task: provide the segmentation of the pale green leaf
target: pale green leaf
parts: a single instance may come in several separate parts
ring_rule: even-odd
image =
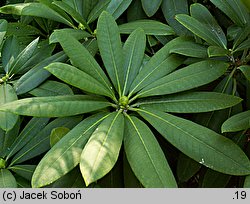
[[[185,119],[162,112],[151,109],[146,109],[142,110],[138,109],[139,114],[143,117],[165,138],[173,145],[185,154],[201,164],[202,164],[212,169],[226,174],[235,175],[248,175],[250,172],[250,162],[248,158],[238,145],[237,145],[229,139],[205,127]]]
[[[70,171],[79,164],[82,151],[83,148],[87,142],[89,138],[98,125],[103,119],[108,116],[104,114],[97,114],[99,115],[94,115],[84,120],[80,123],[67,134],[57,143],[53,147],[43,158],[38,165],[33,175],[32,180],[32,187],[40,187],[45,186],[55,181]]]
[[[109,76],[120,96],[121,96],[121,92],[123,87],[124,81],[124,72],[125,72],[123,68],[123,54],[122,45],[119,32],[118,27],[114,19],[108,12],[104,11],[100,16],[98,20],[97,27],[97,39],[98,45],[102,59]]]
[[[242,130],[246,130],[246,129],[250,128],[250,110],[239,113],[231,117],[224,122],[221,128],[222,132],[234,132]]]
[[[7,103],[10,102],[15,101],[17,100],[17,96],[12,86],[4,83],[5,84],[0,84],[0,106],[2,106]],[[12,113],[5,112],[1,112],[0,110],[0,128],[1,128],[6,131],[8,131],[12,129],[15,125],[17,123],[18,117],[18,116]]]
[[[124,116],[119,112],[114,112],[102,121],[98,126],[93,133],[85,146],[81,155],[80,164],[80,168],[84,179],[87,186],[91,183],[96,181],[106,175],[114,166],[118,158],[123,139],[124,121]]]
[[[142,6],[144,10],[148,17],[150,17],[154,15],[156,13],[160,6],[162,2],[162,0],[153,0],[155,1],[147,0],[141,0]]]
[[[68,95],[66,96],[62,96],[40,97],[28,98],[22,99],[2,105],[0,108],[0,111],[11,112],[20,115],[25,115],[39,117],[60,117],[71,116],[85,113],[105,108],[105,107],[109,106],[109,102],[108,102],[102,98],[92,96],[82,95]]]
[[[135,30],[128,38],[125,43],[123,47],[124,55],[125,62],[124,67],[126,73],[124,86],[123,93],[122,95],[127,95],[130,87],[132,83],[139,71],[143,60],[146,44],[146,38],[145,34],[143,30],[139,28],[140,29]]]
[[[129,34],[131,33],[138,28],[142,28],[147,35],[174,35],[175,33],[171,27],[165,24],[158,21],[152,20],[136,20],[138,21],[134,21],[126,23],[119,25],[119,32],[125,34]]]
[[[153,134],[147,125],[137,118],[128,116],[126,118],[124,137],[124,146],[127,158],[130,165],[134,173],[144,187],[153,188],[177,187],[176,181],[170,168],[163,152],[158,142]]]
[[[16,188],[17,186],[16,180],[12,173],[9,170],[5,169],[0,169],[0,188]]]
[[[227,69],[229,65],[226,63],[218,61],[207,60],[205,61],[197,62],[176,71],[152,83],[144,88],[138,93],[138,97],[152,96],[169,94],[183,91],[198,87],[204,85],[213,81],[223,75]]]
[[[139,107],[137,106],[159,110],[166,112],[185,113],[193,113],[206,112],[223,109],[233,106],[241,102],[243,100],[240,98],[235,96],[224,94],[213,92],[190,92],[186,93],[180,93],[172,95],[166,96],[160,96],[156,98],[148,99],[142,99],[132,106]]]
[[[81,89],[88,92],[101,95],[107,96],[112,98],[113,97],[112,92],[110,93],[108,89],[101,84],[101,83],[91,76],[87,74],[81,70],[77,69],[77,68],[67,64],[58,62],[54,62],[45,68],[47,70],[52,74],[61,80],[71,85]]]

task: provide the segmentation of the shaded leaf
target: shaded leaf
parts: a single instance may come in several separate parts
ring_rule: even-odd
[[[116,19],[128,8],[132,1],[133,0],[111,0],[107,8],[106,7],[106,11],[107,11]]]
[[[147,0],[141,0],[142,6],[144,10],[148,17],[150,17],[154,15],[156,13],[160,6],[162,2],[162,0],[153,0],[155,1]]]
[[[22,177],[30,181],[32,177],[34,171],[36,167],[36,165],[16,165],[9,168],[9,169]]]
[[[96,20],[103,11],[106,10],[111,0],[101,0],[103,1],[99,1],[91,11],[88,16],[87,23],[89,24]]]
[[[17,186],[16,180],[15,178],[9,170],[5,169],[0,169],[0,188],[16,188]]]
[[[8,23],[6,20],[2,19],[0,19],[0,45],[1,45],[4,39],[5,34],[6,34]]]
[[[248,65],[243,65],[237,68],[240,69],[242,73],[243,73],[247,80],[248,79],[250,82],[250,66]]]
[[[50,146],[52,147],[66,135],[70,130],[69,128],[63,127],[60,127],[56,128],[51,131],[50,138]]]
[[[202,164],[212,169],[226,174],[237,175],[245,175],[249,174],[250,170],[250,162],[245,153],[240,149],[241,148],[229,139],[207,128],[185,119],[168,114],[163,112],[150,109],[138,110],[139,114],[143,117],[165,138],[173,145],[185,154],[201,164]]]

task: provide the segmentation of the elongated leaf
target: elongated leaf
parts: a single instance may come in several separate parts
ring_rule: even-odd
[[[143,19],[147,18],[147,16],[144,11],[142,7],[141,0],[133,0],[129,7],[128,8],[126,12],[127,16],[127,21],[129,22],[141,19]]]
[[[141,66],[144,55],[144,53],[146,45],[146,38],[145,34],[143,30],[139,28],[140,29],[135,30],[128,38],[125,43],[123,48],[125,61],[124,68],[126,72],[123,93],[122,95],[127,95],[130,86],[138,73]]]
[[[104,114],[97,114],[99,115],[94,115],[84,120],[80,123],[67,134],[57,143],[53,147],[43,158],[38,165],[33,175],[32,180],[32,187],[41,187],[49,184],[55,181],[67,173],[79,164],[82,151],[83,148],[87,142],[89,138],[98,125],[103,119],[108,116]]]
[[[222,42],[220,38],[218,38],[217,32],[212,28],[205,26],[207,25],[203,23],[192,17],[185,14],[178,14],[176,17],[177,20],[188,29],[192,32],[199,37],[203,39],[210,44],[225,48],[226,50],[226,45]]]
[[[191,16],[195,18],[200,22],[206,25],[207,28],[213,31],[213,32],[217,37],[218,40],[223,48],[226,48],[227,46],[227,39],[222,29],[219,25],[215,19],[206,7],[201,4],[197,3],[191,5],[190,10]]]
[[[8,22],[6,20],[2,19],[0,19],[0,46],[2,43],[7,30]]]
[[[84,18],[83,18],[79,12],[73,8],[71,7],[67,4],[61,1],[54,1],[53,4],[57,6],[67,13],[71,16],[72,16],[74,20],[82,25],[89,30],[90,30],[90,29],[87,23]]]
[[[119,29],[120,33],[129,34],[131,33],[138,28],[142,28],[147,35],[174,35],[175,33],[171,27],[163,23],[153,20],[138,20],[136,21],[130,22],[119,25]]]
[[[119,94],[121,97],[121,91],[123,87],[124,81],[123,57],[123,54],[121,41],[119,32],[118,27],[114,19],[108,12],[104,11],[100,16],[98,20],[97,27],[97,40],[100,53],[106,69],[108,73],[110,78]]]
[[[248,79],[250,82],[250,66],[248,65],[243,65],[238,68],[239,69],[240,69],[242,73],[243,73],[247,80]]]
[[[56,128],[51,131],[50,138],[50,146],[52,147],[66,135],[70,130],[69,128],[65,127],[60,127]]]
[[[36,167],[36,165],[16,165],[9,168],[9,169],[16,173],[17,174],[30,181],[32,177],[34,171]]]
[[[196,161],[212,169],[226,174],[237,175],[245,175],[249,174],[250,170],[250,161],[238,145],[233,142],[225,137],[220,135],[213,131],[195,123],[163,112],[150,109],[145,109],[143,110],[138,110],[139,114],[143,117],[165,138],[172,144],[182,152]]]
[[[29,92],[31,94],[34,96],[39,97],[50,96],[67,95],[73,95],[73,91],[72,90],[67,84],[55,81],[47,80],[47,81],[38,87]]]
[[[22,22],[9,22],[7,31],[6,36],[10,36],[15,35],[20,39],[20,38],[30,36],[30,37],[42,34],[40,30],[34,26],[28,25]]]
[[[114,166],[118,158],[123,139],[124,119],[123,115],[119,112],[114,112],[101,122],[101,123],[96,129],[91,136],[89,140],[85,146],[81,155],[80,164],[80,168],[84,179],[87,186],[91,183],[96,181],[106,175]]]
[[[202,187],[205,188],[225,188],[231,177],[230,175],[219,173],[221,172],[217,172],[210,169],[208,169],[205,174],[202,183]]]
[[[174,30],[177,35],[182,36],[190,35],[189,31],[176,20],[175,17],[178,14],[189,14],[189,10],[188,1],[186,0],[162,0],[162,7],[161,5],[162,11],[167,22]]]
[[[223,62],[217,61],[200,61],[202,62],[195,63],[174,72],[143,88],[138,94],[141,98],[142,97],[157,95],[161,95],[174,93],[195,88],[213,81],[223,75],[228,68],[228,64]]]
[[[142,6],[144,10],[147,15],[147,16],[151,17],[152,16],[156,13],[160,6],[162,2],[162,0],[155,0],[153,1],[149,0],[141,0],[142,4]]]
[[[250,128],[250,110],[243,112],[235,115],[226,120],[223,124],[221,128],[222,130],[222,132],[234,132],[242,130],[246,130],[246,129]]]
[[[99,1],[91,11],[88,16],[88,18],[87,23],[89,24],[96,20],[103,11],[106,10],[106,9],[108,6],[111,0],[101,0],[103,1]]]
[[[126,125],[124,135],[124,146],[127,158],[130,165],[133,171],[137,177],[144,187],[154,188],[158,187],[177,187],[175,179],[169,166],[167,161],[161,148],[155,137],[147,125],[137,118],[128,116],[126,119]]]
[[[207,112],[227,108],[235,105],[241,102],[242,100],[241,98],[234,96],[213,92],[192,92],[188,93],[184,93],[161,97],[150,99],[143,99],[134,105],[132,106],[150,108],[164,111],[165,112],[188,113],[203,112]]]
[[[81,11],[82,9],[82,14],[81,14],[86,21],[87,21],[87,17],[88,17],[90,13],[97,4],[98,3],[100,2],[97,0],[84,0],[80,1],[82,2],[82,8],[80,11],[80,7],[78,10],[79,14]]]
[[[250,45],[249,47],[250,43],[250,37],[248,38],[239,45],[233,52],[234,53],[238,51],[243,51],[241,50],[249,49]]]
[[[112,97],[111,93],[98,81],[96,79],[80,70],[70,65],[62,63],[56,62],[51,64],[45,68],[47,70],[52,74],[63,81],[69,84],[88,92],[101,95]]]
[[[45,127],[49,120],[49,118],[32,118],[22,131],[17,138],[13,143],[10,148],[10,151],[8,152],[7,159],[14,155],[17,152],[24,146],[41,131],[41,129]]]
[[[47,58],[42,61],[35,66],[26,73],[19,78],[15,85],[15,87],[17,95],[20,95],[25,93],[35,88],[48,78],[51,74],[46,70],[43,68],[53,62],[61,62],[66,61],[67,57],[66,56],[63,52],[59,52]]]
[[[174,38],[176,39],[172,41],[172,44],[169,52],[172,53],[180,54],[185,56],[201,58],[207,58],[207,48],[204,46],[200,44],[194,42],[191,38],[183,37],[177,37],[179,38]]]
[[[48,124],[37,134],[27,143],[25,145],[13,158],[10,165],[18,164],[33,158],[37,156],[42,154],[50,149],[50,135],[53,129],[57,128],[58,127],[65,127],[71,129],[80,122],[82,118],[80,117],[59,117],[61,118],[57,118]]]
[[[0,169],[0,188],[16,188],[17,186],[17,184],[15,178],[9,170],[5,169]]]
[[[182,63],[182,59],[179,57],[175,55],[167,56],[170,55],[166,51],[165,47],[164,47],[156,53],[148,62],[139,73],[136,77],[132,84],[130,88],[130,95],[155,82],[164,76],[170,73],[174,70]]]
[[[37,47],[38,42],[39,40],[39,38],[38,38],[34,40],[20,53],[13,62],[10,68],[9,75],[14,74],[18,72],[22,71],[26,62],[30,59],[34,52]]]
[[[106,11],[107,11],[116,19],[128,8],[132,1],[133,0],[111,0],[107,8],[106,7]]]
[[[69,57],[71,61],[72,65],[76,66],[77,67],[93,77],[100,82],[113,93],[112,87],[107,77],[99,65],[93,57],[86,48],[73,37],[68,34],[64,32],[59,32],[61,33],[56,34],[56,37],[63,48],[65,52]]]
[[[207,52],[208,52],[208,56],[211,57],[217,57],[224,56],[228,56],[230,55],[230,51],[226,49],[216,46],[209,46]]]
[[[241,32],[238,32],[236,36],[234,41],[232,50],[236,50],[234,49],[237,48],[250,34],[250,25],[247,25],[243,28],[242,28]]]
[[[249,175],[247,176],[246,177],[244,183],[244,188],[249,188],[250,186],[250,175]]]
[[[71,116],[89,112],[104,108],[110,105],[105,99],[84,95],[69,95],[67,96],[61,96],[43,97],[27,98],[8,103],[0,107],[0,111],[5,111],[14,113],[20,115],[26,115],[38,117],[60,117]]]
[[[17,96],[14,90],[11,85],[7,84],[0,84],[0,106],[2,106],[7,103],[10,102],[17,100]],[[1,112],[0,110],[0,128],[1,128],[6,131],[8,131],[12,129],[15,125],[17,123],[18,117],[17,115],[11,113]]]
[[[57,37],[58,33],[63,32],[65,32],[77,39],[77,40],[84,39],[91,37],[93,36],[91,35],[87,32],[83,30],[73,29],[69,28],[65,28],[63,29],[54,30],[54,32],[50,35],[49,39],[50,43],[54,43],[58,42],[58,41]]]
[[[233,21],[237,24],[241,26],[242,26],[245,24],[249,23],[249,16],[248,12],[246,8],[242,3],[241,1],[237,0],[226,0],[228,1],[220,0],[211,0],[212,3],[221,10]]]
[[[48,6],[42,3],[38,3],[32,2],[33,3],[29,3],[11,4],[7,5],[0,8],[0,12],[3,13],[8,14],[12,14],[26,16],[35,16],[45,18],[59,22],[63,23],[69,26],[73,26],[73,23],[67,18],[66,18]]]

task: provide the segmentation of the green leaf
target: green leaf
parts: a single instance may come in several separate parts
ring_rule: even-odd
[[[86,48],[73,37],[68,34],[64,32],[59,32],[56,36],[56,37],[63,48],[65,52],[69,57],[71,61],[72,65],[87,73],[88,74],[93,77],[101,83],[113,93],[112,87],[107,77],[102,69],[93,57]]]
[[[114,166],[118,158],[123,139],[124,122],[124,118],[120,111],[112,113],[100,123],[93,133],[85,146],[81,155],[80,164],[80,169],[86,184],[86,186],[96,181],[106,175]]]
[[[66,135],[70,130],[69,128],[63,127],[59,127],[54,129],[53,129],[50,135],[50,146],[52,147]]]
[[[202,188],[225,188],[231,177],[230,175],[219,173],[221,172],[217,172],[210,169],[208,169],[205,174],[202,183]]]
[[[155,137],[147,125],[137,118],[135,117],[131,117],[127,115],[126,119],[124,137],[124,146],[127,158],[130,165],[133,171],[137,177],[144,187],[153,188],[173,187],[177,187],[176,181],[170,168],[163,152],[160,146]]]
[[[49,118],[32,118],[25,127],[16,139],[11,146],[7,156],[6,159],[7,160],[16,153],[24,146],[41,131],[41,129],[45,127],[49,120]]]
[[[11,167],[8,169],[14,172],[24,178],[30,181],[32,177],[34,171],[36,167],[36,165],[16,165]]]
[[[106,11],[107,11],[116,19],[128,8],[132,1],[133,0],[111,0],[107,8],[106,7]]]
[[[250,110],[239,113],[231,117],[224,122],[221,128],[222,132],[234,132],[242,130],[246,130],[246,129],[250,128]]]
[[[83,30],[74,29],[70,28],[64,28],[62,29],[55,29],[51,35],[50,34],[49,41],[51,43],[55,43],[59,42],[57,38],[58,34],[58,33],[63,32],[67,33],[72,36],[76,39],[79,40],[89,38],[93,36],[87,32]]]
[[[125,80],[124,87],[122,95],[124,96],[128,94],[128,91],[132,83],[139,71],[143,60],[145,48],[146,46],[146,38],[145,34],[143,30],[139,28],[140,29],[135,30],[128,38],[125,43],[123,47],[125,63],[124,66],[125,74]]]
[[[83,1],[84,0],[80,1],[82,4],[82,8],[80,7],[78,7],[78,12],[81,13],[82,11],[82,14],[81,14],[84,18],[86,20],[90,13],[99,2],[99,0],[85,0]]]
[[[250,48],[249,44],[250,46],[250,37],[248,38],[244,41],[234,50],[233,49],[233,53],[238,52],[236,51],[241,51],[247,49],[249,49]]]
[[[175,33],[171,27],[165,24],[158,21],[152,20],[137,20],[135,21],[134,21],[126,23],[119,25],[119,32],[123,34],[129,34],[131,33],[138,28],[142,28],[147,35],[174,35]]]
[[[26,47],[25,48],[15,59],[9,69],[9,75],[16,74],[17,72],[21,72],[25,67],[26,62],[31,58],[34,52],[37,47],[37,46],[39,39],[40,38],[37,38],[34,40]]]
[[[27,98],[8,103],[0,107],[0,111],[11,112],[20,115],[25,115],[39,117],[60,117],[71,116],[85,113],[97,110],[102,109],[109,106],[108,102],[102,98],[92,96],[82,95],[68,95],[66,96],[61,96],[41,97]]]
[[[17,186],[17,184],[15,178],[9,170],[5,169],[0,169],[0,188],[16,188]]]
[[[55,81],[47,80],[47,81],[38,87],[28,92],[34,96],[39,97],[50,96],[67,95],[73,95],[73,91],[72,90],[67,84]]]
[[[170,49],[169,50],[170,53],[174,53],[186,56],[200,58],[207,58],[207,48],[204,46],[200,44],[194,42],[191,38],[183,37],[178,37],[174,39],[171,44],[172,44]]]
[[[147,18],[147,17],[142,7],[141,0],[133,0],[129,7],[128,8],[126,12],[127,17],[127,21],[129,22],[141,19],[143,19]]]
[[[68,19],[70,18],[66,18],[48,6],[42,3],[38,3],[32,2],[33,3],[29,3],[11,4],[7,5],[0,8],[0,12],[6,14],[12,14],[24,16],[33,16],[40,17],[52,20],[63,23],[69,26],[73,27],[73,24],[71,20]]]
[[[72,128],[81,121],[82,117],[59,117],[61,118],[57,118],[48,124],[37,134],[27,143],[25,145],[13,158],[10,165],[11,166],[15,164],[21,163],[42,154],[50,149],[50,135],[53,129],[60,127]]]
[[[184,68],[178,70],[152,83],[144,88],[138,93],[138,97],[142,97],[151,96],[170,94],[179,92],[187,90],[201,86],[211,82],[223,75],[227,69],[229,65],[226,63],[218,61],[213,61],[207,60],[192,64]]]
[[[105,114],[98,114],[90,117],[84,120],[80,123],[67,134],[57,143],[53,146],[51,150],[45,155],[38,165],[33,175],[32,180],[32,187],[40,187],[45,186],[57,180],[70,171],[79,164],[82,150],[91,135],[96,128],[99,123],[109,115]]]
[[[36,65],[26,73],[19,78],[21,79],[18,79],[15,85],[15,87],[17,95],[20,95],[25,93],[35,88],[48,78],[51,74],[46,70],[43,68],[53,62],[57,62],[57,61],[61,62],[66,61],[67,57],[66,56],[63,52],[59,52],[47,58],[42,61]]]
[[[240,69],[242,73],[243,73],[246,78],[246,79],[250,81],[250,66],[248,65],[243,65],[237,68]]]
[[[132,84],[130,88],[130,93],[129,98],[133,93],[137,92],[143,88],[155,82],[164,76],[168,74],[174,70],[181,64],[182,64],[182,59],[176,55],[169,55],[168,47],[166,46],[165,46],[154,55],[147,63],[139,73],[136,77]]]
[[[104,11],[100,16],[98,20],[97,27],[97,39],[98,45],[103,62],[110,78],[119,94],[120,97],[123,86],[124,82],[124,72],[125,72],[123,68],[123,53],[121,41],[119,32],[118,27],[114,19],[108,12]]]
[[[243,29],[239,32],[237,32],[237,34],[233,43],[233,46],[232,50],[235,50],[246,38],[247,40],[247,38],[250,34],[250,25],[246,25],[246,26],[240,29]]]
[[[240,98],[235,96],[224,94],[213,92],[188,92],[186,93],[180,93],[172,95],[166,96],[161,96],[157,98],[147,99],[142,99],[132,106],[138,107],[139,106],[142,108],[150,108],[166,112],[185,113],[193,113],[206,112],[223,109],[233,106],[241,102],[243,100]]]
[[[243,188],[249,188],[250,186],[250,175],[246,176],[244,183],[244,184]]]
[[[106,10],[111,0],[101,0],[103,1],[99,1],[91,11],[88,16],[87,23],[89,24],[96,20],[104,10]]]
[[[185,119],[168,114],[163,112],[150,109],[146,109],[142,110],[138,109],[139,114],[147,120],[161,135],[173,145],[180,150],[185,154],[201,164],[202,164],[212,169],[226,174],[235,175],[246,175],[250,173],[250,162],[246,155],[240,148],[240,147],[233,142],[229,139],[205,127]]]
[[[226,0],[228,1],[220,0],[211,0],[212,3],[222,11],[235,23],[240,26],[242,26],[250,22],[249,20],[249,16],[248,12],[246,8],[241,1],[237,0]]]
[[[216,46],[209,46],[207,52],[208,52],[208,56],[211,58],[212,57],[229,56],[231,54],[229,50]]]
[[[178,22],[175,18],[176,15],[179,14],[189,14],[189,10],[188,1],[186,0],[162,0],[162,4],[161,8],[165,18],[168,24],[174,29],[175,33],[179,36],[185,36],[190,35],[188,30]]]
[[[0,19],[0,45],[1,45],[4,39],[5,34],[6,34],[8,23],[6,20],[2,19]]]
[[[141,0],[142,6],[144,10],[148,17],[150,17],[154,15],[156,13],[160,6],[162,2],[162,0],[153,0],[155,1],[147,0]]]
[[[11,85],[7,84],[0,84],[0,106],[2,106],[7,103],[10,102],[17,100],[17,96],[14,90]],[[8,131],[12,129],[15,125],[17,123],[18,117],[17,115],[11,113],[1,112],[0,110],[0,128],[1,128],[6,131]]]
[[[205,23],[199,21],[195,18],[187,15],[185,14],[178,14],[177,16],[176,14],[176,19],[183,25],[192,32],[199,37],[203,39],[208,43],[212,45],[214,45],[225,48],[226,50],[226,46],[225,44],[218,36],[217,32],[214,28],[208,27],[207,26]]]
[[[51,64],[45,68],[47,70],[52,74],[61,80],[71,85],[81,89],[88,92],[101,95],[107,96],[112,98],[113,96],[101,83],[91,76],[76,68],[70,65],[62,63],[56,62]]]
[[[227,39],[222,29],[217,22],[213,16],[206,7],[201,4],[197,3],[191,5],[190,10],[191,16],[195,18],[200,22],[204,24],[205,24],[208,29],[213,31],[213,32],[217,37],[218,40],[223,48],[226,48],[227,46]]]

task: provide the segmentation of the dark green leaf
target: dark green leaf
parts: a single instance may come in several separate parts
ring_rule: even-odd
[[[17,184],[15,178],[9,170],[5,169],[0,169],[0,188],[16,188],[17,186]]]
[[[119,25],[119,31],[120,33],[129,34],[131,33],[138,28],[142,28],[147,35],[173,35],[175,34],[172,28],[169,26],[163,23],[153,20],[139,20],[131,22],[130,22]]]
[[[107,101],[102,98],[92,97],[94,96],[80,95],[68,95],[66,96],[59,96],[43,97],[27,98],[8,103],[0,107],[0,111],[5,111],[14,113],[20,115],[26,115],[38,117],[60,117],[71,116],[85,113],[93,111],[104,108],[110,105]]]
[[[151,17],[152,16],[156,13],[160,6],[162,2],[162,0],[155,0],[153,1],[149,0],[141,0],[142,4],[142,6],[144,10],[147,15],[147,16]]]
[[[82,150],[91,135],[96,128],[99,123],[109,115],[99,114],[98,115],[94,115],[84,120],[80,123],[74,128],[57,143],[53,147],[43,158],[38,165],[33,175],[32,182],[32,187],[41,187],[49,184],[55,181],[70,171],[79,164]]]
[[[250,186],[250,175],[249,175],[247,176],[246,177],[244,183],[244,188],[249,188]]]
[[[32,177],[34,171],[36,167],[36,165],[16,165],[9,168],[9,170],[10,170],[21,176],[26,179],[30,181]]]
[[[205,174],[202,183],[202,188],[225,188],[231,177],[230,175],[219,173],[221,172],[217,172],[210,169],[208,169]]]
[[[246,79],[250,81],[250,66],[248,65],[243,65],[237,68],[240,69],[242,73],[243,73],[246,78]]]
[[[148,99],[143,99],[139,101],[133,106],[137,107],[140,106],[141,108],[146,107],[159,110],[166,112],[187,113],[192,113],[207,112],[227,108],[235,105],[241,102],[242,100],[241,98],[234,96],[213,92],[189,92],[187,93],[180,93],[173,95],[165,96],[156,98]]]
[[[7,30],[8,22],[6,20],[2,19],[0,19],[0,46],[2,43]]]
[[[128,8],[132,1],[133,0],[111,0],[107,8],[106,7],[106,11],[107,11],[116,19]]]
[[[126,122],[125,130],[124,135],[124,146],[127,158],[132,169],[136,176],[145,188],[146,187],[152,188],[159,187],[176,187],[177,185],[174,177],[166,159],[162,150],[160,146],[155,137],[147,125],[137,118],[128,116]]]
[[[88,23],[89,24],[96,20],[103,11],[106,10],[111,0],[101,0],[103,1],[99,1],[91,11],[88,16],[87,24]]]
[[[229,139],[209,129],[195,123],[182,118],[178,117],[159,111],[148,109],[140,110],[138,109],[139,114],[145,118],[156,130],[172,144],[182,152],[196,161],[212,169],[226,174],[237,175],[248,175],[250,172],[250,162],[246,155],[240,148],[240,147],[233,142]]]
[[[221,47],[215,46],[209,46],[207,52],[208,52],[208,56],[211,57],[215,57],[228,56],[230,55],[230,51]]]
[[[228,68],[228,64],[223,62],[217,61],[211,61],[207,60],[192,64],[184,68],[178,70],[152,83],[144,88],[138,93],[138,97],[142,97],[158,95],[162,95],[174,93],[187,90],[201,86],[211,82],[223,75]]]

